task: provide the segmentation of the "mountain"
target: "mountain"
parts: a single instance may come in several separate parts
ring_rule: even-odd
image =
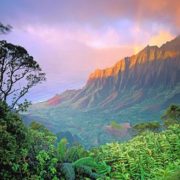
[[[79,90],[69,90],[59,95],[57,95],[48,101],[33,105],[30,109],[28,115],[40,117],[42,123],[48,124],[51,122],[54,131],[62,130],[63,129],[72,133],[75,133],[83,139],[85,144],[85,138],[92,138],[91,145],[112,141],[113,138],[108,135],[104,129],[113,118],[120,123],[128,123],[133,124],[147,120],[149,121],[154,119],[158,120],[164,109],[171,103],[180,103],[180,35],[171,41],[167,42],[160,47],[154,46],[148,46],[135,55],[120,60],[113,66],[109,68],[100,70],[98,69],[91,73],[85,86]]]
[[[121,99],[121,95],[122,97],[126,91],[132,90],[136,93],[133,93],[133,97],[130,98],[131,104],[136,102],[142,100],[149,88],[171,88],[177,85],[180,81],[180,45],[178,46],[178,39],[175,40],[164,45],[160,48],[156,46],[148,46],[136,55],[122,59],[116,64],[113,67],[102,70],[97,70],[91,74],[88,80],[86,85],[72,100],[73,106],[79,108],[100,107],[105,108],[109,108],[115,102],[117,110],[125,107],[130,102],[120,101],[116,101],[117,99]],[[174,43],[177,44],[177,46],[174,46]]]

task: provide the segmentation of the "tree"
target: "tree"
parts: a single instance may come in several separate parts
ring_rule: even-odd
[[[5,34],[11,31],[12,27],[13,26],[7,25],[3,25],[0,21],[0,34]]]
[[[30,103],[26,100],[22,101],[22,98],[28,93],[29,89],[45,80],[45,73],[43,73],[38,63],[35,61],[33,57],[29,55],[27,51],[22,47],[20,46],[14,45],[5,41],[0,41],[0,100],[8,103],[11,109],[22,110],[24,110],[29,104]]]
[[[169,106],[162,117],[162,119],[164,122],[164,124],[166,127],[173,124],[180,123],[180,105],[177,105],[173,104]]]
[[[0,168],[0,175],[1,179],[21,179],[26,174],[26,170],[27,164],[25,158],[27,156],[28,148],[28,133],[27,129],[24,125],[18,114],[15,113],[10,111],[6,103],[0,101]]]
[[[160,123],[155,121],[151,121],[153,122],[145,122],[134,125],[133,128],[134,129],[139,133],[141,133],[148,130],[151,131],[158,131],[160,128]]]
[[[42,179],[53,179],[56,173],[56,169],[55,169],[57,161],[55,154],[56,149],[55,146],[56,138],[54,134],[52,133],[44,126],[43,125],[36,122],[32,122],[29,127],[30,145],[28,156],[29,172],[30,170],[31,174],[37,176],[32,179],[40,179],[37,177],[40,177]]]

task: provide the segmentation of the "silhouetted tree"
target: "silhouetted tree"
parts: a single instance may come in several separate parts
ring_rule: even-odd
[[[43,73],[39,65],[34,59],[33,57],[29,55],[27,51],[22,47],[20,46],[14,45],[5,41],[0,41],[0,100],[5,102],[8,103],[11,109],[21,110],[25,110],[25,109],[29,104],[28,100],[24,100],[23,102],[19,102],[25,94],[28,93],[29,89],[45,80],[45,73]]]
[[[12,27],[13,26],[7,25],[3,25],[0,21],[0,34],[5,34],[11,31]]]

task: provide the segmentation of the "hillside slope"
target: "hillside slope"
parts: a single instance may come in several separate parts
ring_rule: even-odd
[[[67,91],[62,94],[58,95],[47,101],[42,103],[33,105],[28,112],[28,116],[35,116],[37,121],[39,116],[39,118],[42,123],[47,124],[54,131],[68,131],[81,137],[86,144],[86,139],[88,138],[91,145],[99,144],[116,139],[124,139],[121,137],[112,137],[105,132],[105,127],[114,119],[120,123],[127,123],[134,124],[138,122],[154,120],[158,120],[162,113],[163,109],[167,107],[172,103],[180,103],[180,35],[178,37],[166,43],[160,47],[154,46],[147,46],[137,54],[130,57],[127,57],[119,61],[112,67],[101,70],[97,70],[90,75],[85,86],[79,90],[73,90]]]
[[[73,107],[78,108],[86,109],[87,108],[95,108],[100,107],[101,109],[108,108],[113,104],[114,108],[118,110],[123,108],[134,104],[143,100],[146,96],[149,89],[155,89],[160,88],[167,89],[175,87],[180,81],[180,37],[179,37],[165,44],[159,48],[156,46],[148,46],[141,51],[137,54],[130,57],[127,57],[121,60],[112,67],[102,70],[97,70],[90,75],[86,85],[82,90],[73,97],[71,103]],[[134,91],[130,98],[122,99],[123,95],[128,91]]]

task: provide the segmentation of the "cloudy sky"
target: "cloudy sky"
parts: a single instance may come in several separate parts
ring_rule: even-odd
[[[137,52],[147,45],[159,45],[173,38],[180,33],[180,0],[0,0],[0,23],[9,24],[13,26],[13,31],[7,35],[0,36],[0,39],[5,39],[9,42],[20,45],[26,48],[31,55],[37,60],[47,75],[47,82],[33,89],[29,95],[32,101],[40,101],[48,98],[67,89],[73,89],[80,88],[86,83],[89,73],[98,68],[104,68],[112,65],[125,56],[129,56]]]

